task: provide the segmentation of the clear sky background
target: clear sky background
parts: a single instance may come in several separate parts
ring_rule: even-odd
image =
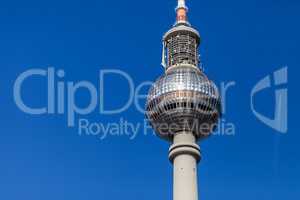
[[[0,141],[0,199],[7,200],[40,200],[125,199],[162,200],[171,199],[172,191],[172,167],[167,158],[168,143],[150,134],[144,136],[141,131],[135,139],[131,140],[126,136],[110,136],[101,142],[97,136],[79,136],[76,128],[67,128],[67,115],[54,115],[32,116],[24,113],[18,109],[13,100],[13,84],[19,74],[28,69],[53,67],[66,70],[64,82],[87,80],[98,86],[99,69],[119,69],[127,72],[134,79],[135,85],[147,80],[154,80],[163,73],[161,63],[161,36],[173,25],[175,18],[174,9],[176,0],[126,1],[116,0],[102,1],[80,0],[64,1],[1,1],[0,12],[0,101],[1,111],[0,122],[1,126]],[[267,200],[298,199],[300,195],[300,172],[299,133],[296,129],[299,107],[298,95],[299,89],[294,77],[299,74],[300,16],[300,3],[295,0],[254,0],[250,1],[220,0],[190,0],[188,4],[190,8],[189,18],[192,24],[200,31],[202,39],[201,50],[202,59],[207,75],[217,83],[235,81],[236,85],[228,93],[224,119],[235,124],[236,131],[234,136],[214,136],[201,143],[203,158],[199,166],[199,188],[201,198],[205,200],[225,199],[236,200],[262,199]],[[253,114],[250,107],[250,91],[259,80],[284,66],[289,66],[289,131],[284,136],[259,121]],[[116,77],[105,84],[105,107],[112,108],[122,105],[127,100],[128,88],[125,81]],[[46,81],[42,78],[25,82],[23,98],[33,106],[46,105]],[[117,122],[122,118],[133,123],[143,122],[144,116],[133,105],[127,111],[120,114],[107,116],[96,112],[84,117],[91,121],[104,123]],[[256,101],[257,110],[272,117],[274,108],[274,87],[259,95]],[[83,91],[77,97],[78,104],[85,106],[88,102],[88,94]]]

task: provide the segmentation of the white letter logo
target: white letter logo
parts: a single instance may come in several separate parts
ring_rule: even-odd
[[[22,73],[17,79],[15,82],[14,87],[14,91],[13,89],[14,95],[14,100],[17,106],[24,112],[28,114],[37,115],[43,114],[47,113],[47,109],[46,107],[40,108],[31,108],[24,103],[21,97],[21,90],[23,82],[28,78],[35,75],[44,76],[48,75],[46,70],[36,69],[32,69]]]
[[[259,113],[255,110],[253,101],[255,94],[263,90],[267,89],[271,87],[271,76],[269,75],[264,78],[256,84],[251,93],[251,108],[255,116],[261,121],[272,128],[282,133],[287,133],[288,129],[288,124],[287,120],[288,116],[288,107],[287,103],[288,99],[288,89],[286,88],[276,89],[275,91],[276,105],[275,103],[274,119],[271,119]],[[285,67],[275,72],[274,73],[274,85],[276,86],[280,86],[288,83],[288,69],[289,68]]]

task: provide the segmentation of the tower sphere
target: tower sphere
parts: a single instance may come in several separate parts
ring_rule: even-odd
[[[153,85],[149,92],[146,104],[146,114],[152,126],[158,135],[163,138],[172,141],[176,134],[184,132],[194,135],[196,139],[206,138],[212,132],[216,125],[220,116],[220,98],[218,90],[214,83],[212,83],[198,66],[200,63],[198,48],[200,44],[200,35],[198,31],[191,26],[187,19],[187,8],[184,0],[178,0],[178,5],[176,9],[177,16],[175,25],[164,35],[163,40],[162,65],[165,67],[165,72]]]
[[[182,65],[171,68],[155,82],[149,92],[146,105],[146,114],[157,134],[164,139],[171,140],[176,133],[184,131],[192,133],[199,139],[203,138],[209,135],[217,122],[220,114],[220,99],[218,91],[214,84],[197,68],[190,65]]]

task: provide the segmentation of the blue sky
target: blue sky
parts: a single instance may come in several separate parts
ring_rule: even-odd
[[[113,0],[107,1],[55,1],[28,1],[2,1],[0,8],[0,103],[2,111],[0,121],[2,128],[0,135],[0,199],[28,199],[32,200],[71,199],[171,199],[172,189],[172,167],[167,158],[168,143],[150,134],[144,136],[141,131],[133,141],[127,136],[108,136],[105,140],[89,135],[78,135],[78,129],[67,127],[67,116],[58,114],[33,116],[22,112],[16,105],[13,98],[13,86],[16,79],[22,72],[32,68],[46,69],[52,67],[65,70],[64,82],[87,80],[97,86],[99,79],[99,71],[105,69],[119,69],[129,74],[137,85],[147,80],[152,81],[164,72],[160,65],[161,53],[161,37],[175,21],[174,9],[176,0],[128,1]],[[236,85],[228,91],[224,119],[235,124],[236,130],[234,136],[213,136],[201,143],[203,158],[199,166],[199,186],[201,198],[206,200],[221,199],[263,199],[267,200],[294,199],[300,196],[300,172],[299,135],[296,130],[296,111],[300,111],[296,91],[295,75],[299,73],[299,34],[300,4],[295,0],[281,0],[223,1],[219,0],[199,1],[188,1],[190,9],[189,17],[192,24],[200,31],[202,40],[200,51],[206,74],[217,83],[235,81]],[[287,65],[289,71],[288,134],[282,134],[265,125],[255,117],[250,108],[250,91],[258,81]],[[129,90],[124,79],[115,77],[108,80],[104,88],[105,108],[115,108],[125,103]],[[23,100],[35,106],[44,106],[47,99],[46,81],[42,77],[25,82]],[[122,118],[133,123],[143,122],[144,117],[133,105],[127,110],[119,114],[105,115],[95,112],[83,117],[95,122],[106,124],[110,122],[117,122]],[[265,115],[272,117],[275,103],[274,87],[258,95],[255,101],[256,108]],[[84,106],[89,102],[88,92],[82,91],[76,98],[79,105]]]

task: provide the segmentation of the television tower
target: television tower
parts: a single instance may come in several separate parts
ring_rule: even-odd
[[[146,105],[146,115],[158,136],[172,143],[169,149],[169,159],[173,165],[173,200],[198,200],[197,169],[197,165],[201,158],[200,149],[197,142],[209,136],[215,128],[221,113],[220,110],[221,105],[219,93],[213,82],[209,80],[202,70],[198,67],[200,62],[198,48],[200,44],[200,36],[197,30],[193,29],[187,19],[188,9],[184,0],[178,0],[176,11],[177,16],[175,25],[164,35],[163,40],[162,63],[165,69],[165,73],[154,83],[149,92]]]

